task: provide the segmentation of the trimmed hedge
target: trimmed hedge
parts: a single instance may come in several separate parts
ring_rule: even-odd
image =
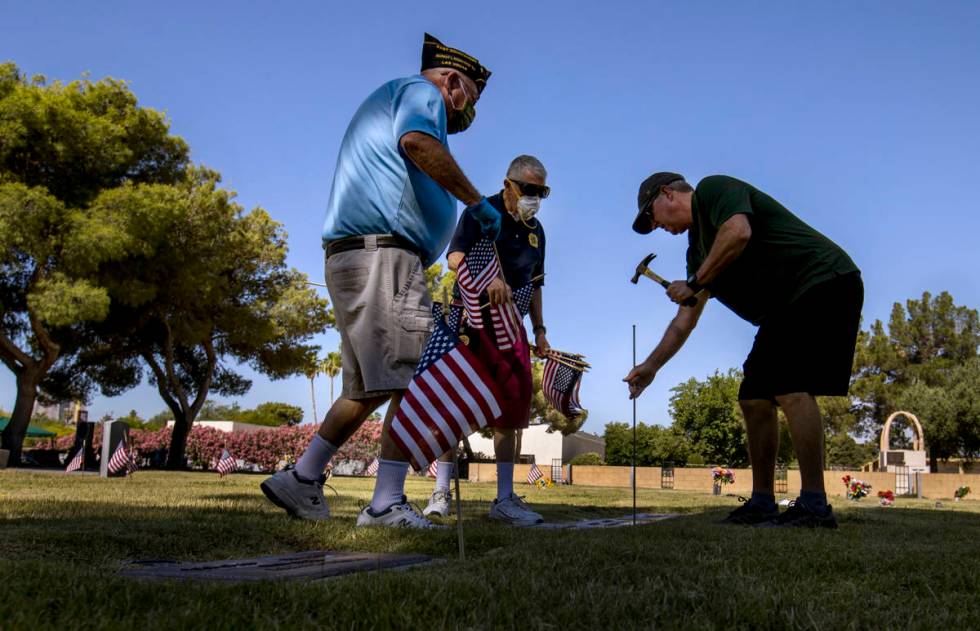
[[[211,468],[221,454],[223,449],[227,449],[235,458],[255,465],[263,472],[275,472],[282,462],[294,462],[307,446],[319,426],[312,424],[294,426],[283,426],[250,432],[224,432],[210,427],[198,426],[193,427],[188,437],[186,454],[193,467]],[[382,423],[378,421],[366,421],[334,457],[335,462],[347,460],[369,462],[376,456],[379,450]],[[171,433],[170,427],[157,430],[130,430],[130,438],[140,458],[158,457],[169,448]],[[57,449],[65,451],[70,450],[74,443],[74,436],[64,436],[53,441]],[[100,423],[95,430],[94,445],[101,445],[102,427]]]

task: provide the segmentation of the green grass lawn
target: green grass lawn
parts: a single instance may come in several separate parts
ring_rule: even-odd
[[[266,501],[258,488],[261,476],[141,472],[131,479],[103,480],[94,477],[0,471],[0,629],[75,628],[456,628],[874,628],[979,628],[980,616],[980,502],[946,503],[938,510],[933,501],[899,500],[893,509],[879,508],[873,498],[835,506],[842,527],[836,532],[758,530],[714,524],[736,500],[674,491],[639,491],[640,511],[683,513],[680,518],[642,527],[584,531],[535,531],[510,528],[486,521],[487,504],[496,490],[492,484],[463,484],[467,561],[457,561],[455,530],[423,533],[352,527],[358,510],[369,499],[373,479],[333,479],[340,496],[330,498],[335,520],[313,524],[292,519]],[[227,584],[131,581],[113,575],[129,559],[207,560],[313,549],[425,553],[447,562],[403,572],[375,572],[319,582]],[[527,490],[528,500],[550,520],[629,514],[630,490],[575,487]],[[409,494],[421,502],[431,489],[431,481],[410,480]]]

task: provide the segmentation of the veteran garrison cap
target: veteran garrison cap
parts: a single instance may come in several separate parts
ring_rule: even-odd
[[[422,51],[421,71],[442,67],[455,69],[467,76],[475,82],[481,95],[491,74],[489,70],[482,66],[477,59],[460,50],[446,46],[431,34],[425,33]]]
[[[685,178],[680,174],[668,172],[658,172],[645,179],[640,185],[637,198],[638,212],[631,228],[639,234],[647,234],[653,231],[652,217],[649,211],[650,205],[656,197],[661,187]]]

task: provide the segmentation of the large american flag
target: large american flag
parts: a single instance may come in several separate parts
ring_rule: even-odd
[[[434,328],[413,378],[401,402],[392,425],[392,438],[418,471],[423,470],[443,453],[456,446],[463,436],[469,435],[502,415],[501,398],[491,377],[476,357],[441,320],[436,320]]]
[[[544,477],[538,466],[534,463],[531,467],[527,475],[527,483],[532,484]]]
[[[75,455],[69,462],[66,468],[66,472],[72,472],[82,470],[84,463],[84,446],[79,448]]]
[[[130,454],[126,449],[125,442],[121,440],[118,444],[108,463],[108,469],[109,473],[116,474],[120,473],[129,474],[134,473],[138,468],[134,455]]]
[[[478,329],[483,327],[480,305],[482,294],[493,280],[500,275],[501,271],[499,263],[493,243],[488,238],[480,238],[465,255],[457,270],[457,282],[466,312],[471,326]]]
[[[550,356],[546,361],[543,374],[542,391],[545,397],[552,406],[568,418],[576,418],[581,412],[581,405],[578,398],[579,387],[582,375],[582,371],[560,362]]]
[[[237,468],[237,462],[227,449],[223,449],[221,456],[217,464],[216,469],[220,477],[222,477],[236,470]]]

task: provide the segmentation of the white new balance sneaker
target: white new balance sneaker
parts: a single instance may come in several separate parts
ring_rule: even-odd
[[[261,483],[260,488],[269,500],[292,516],[309,520],[325,520],[331,516],[323,494],[323,486],[327,476],[322,476],[317,480],[306,480],[299,477],[291,464],[287,467],[271,476]]]
[[[511,493],[510,496],[501,500],[495,499],[491,505],[490,514],[490,519],[497,520],[516,526],[527,526],[544,522],[543,517],[539,514],[531,510],[521,497]]]
[[[368,505],[360,513],[356,523],[357,527],[384,526],[398,528],[431,529],[443,528],[422,516],[415,507],[408,503],[406,497],[402,495],[402,500],[379,513],[375,514]]]
[[[442,517],[446,517],[450,516],[452,509],[452,496],[451,491],[437,489],[432,494],[428,504],[423,511],[423,516],[436,515]]]

